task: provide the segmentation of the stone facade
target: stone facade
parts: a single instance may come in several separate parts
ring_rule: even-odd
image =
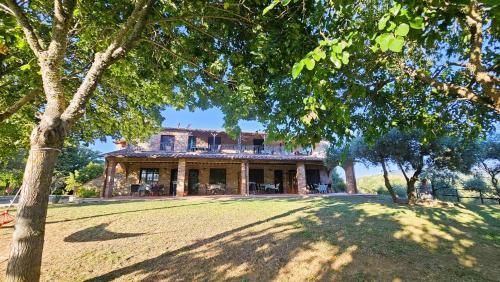
[[[158,183],[164,186],[166,192],[172,195],[172,181],[177,181],[176,196],[190,195],[188,190],[190,170],[197,170],[198,174],[198,183],[201,184],[196,195],[206,195],[205,184],[210,184],[210,169],[224,169],[226,173],[226,194],[233,195],[246,195],[249,193],[248,189],[249,177],[248,172],[254,169],[263,170],[264,183],[276,184],[275,171],[281,171],[283,187],[283,193],[293,194],[296,193],[308,193],[305,189],[305,177],[306,169],[318,169],[322,176],[328,175],[328,171],[325,167],[320,165],[306,164],[301,163],[302,169],[296,163],[258,163],[246,161],[210,161],[199,159],[195,160],[187,159],[179,159],[162,162],[149,162],[146,160],[138,160],[134,162],[118,162],[115,169],[115,174],[113,184],[113,195],[130,195],[130,185],[140,183],[140,169],[158,169],[159,174]],[[330,184],[329,178],[321,177],[321,183]],[[172,179],[172,171],[177,169],[177,178]],[[112,168],[108,167],[109,175],[108,180],[111,176]],[[110,187],[109,180],[106,186]],[[110,165],[116,162],[109,162]],[[301,191],[299,187],[304,187]]]
[[[278,148],[279,151],[268,151],[256,153],[254,145],[256,139],[265,140],[267,135],[257,132],[244,132],[235,140],[223,131],[178,128],[167,128],[148,140],[133,147],[128,147],[125,142],[117,142],[121,147],[127,150],[113,152],[106,156],[107,166],[105,170],[104,185],[102,196],[107,197],[114,195],[130,195],[131,184],[141,184],[141,169],[158,169],[158,180],[153,182],[164,186],[164,191],[170,195],[174,194],[173,188],[176,181],[176,196],[182,196],[195,194],[204,196],[207,192],[205,188],[210,182],[210,169],[225,169],[226,194],[238,195],[248,195],[250,191],[250,171],[259,170],[258,174],[263,177],[262,184],[271,184],[282,183],[281,193],[295,193],[304,194],[308,193],[307,182],[312,180],[306,177],[307,170],[319,170],[319,183],[326,184],[331,184],[330,171],[323,165],[322,160],[328,143],[320,142],[311,150],[300,147],[286,153],[282,142],[264,143],[271,148]],[[173,152],[164,153],[160,148],[162,135],[174,135]],[[219,152],[207,151],[209,139],[215,136],[221,138],[220,143],[223,149]],[[197,139],[195,145],[202,152],[188,152],[188,143],[191,135]],[[308,150],[310,154],[305,156],[303,152]],[[243,149],[238,144],[249,147]],[[178,174],[174,180],[172,173]],[[348,177],[352,174],[345,173]],[[350,183],[348,179],[348,188]]]

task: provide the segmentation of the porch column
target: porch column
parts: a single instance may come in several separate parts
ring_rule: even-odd
[[[243,161],[241,164],[241,177],[240,190],[241,195],[248,195],[249,193],[249,181],[248,183],[249,175],[249,165],[248,161]]]
[[[353,160],[346,160],[343,165],[344,173],[345,171],[346,181],[347,190],[346,192],[350,194],[357,194],[358,192],[356,181],[354,168],[354,164]]]
[[[176,195],[177,197],[181,197],[184,196],[185,181],[186,171],[186,160],[184,159],[179,159],[178,165],[177,178]]]
[[[114,186],[114,182],[116,170],[116,164],[115,160],[109,160],[108,163],[106,170],[106,178],[104,182],[105,187],[104,192],[104,198],[111,198],[112,196]]]
[[[307,194],[306,177],[306,175],[305,166],[303,162],[298,162],[297,165],[297,172],[296,176],[298,189],[298,193],[302,195],[303,195]]]

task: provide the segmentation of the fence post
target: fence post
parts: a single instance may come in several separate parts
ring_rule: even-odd
[[[479,191],[480,195],[481,204],[484,204],[483,195],[481,190]]]

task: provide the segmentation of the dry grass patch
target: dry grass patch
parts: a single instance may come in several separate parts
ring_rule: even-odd
[[[320,280],[403,280],[470,280],[493,281],[500,277],[500,210],[499,206],[435,208],[397,206],[380,200],[352,197],[346,198],[217,200],[193,199],[52,206],[49,210],[42,272],[44,281],[110,281],[167,280],[171,281],[198,280],[218,281],[223,280],[246,281],[268,280],[291,281]],[[7,256],[12,228],[1,228],[0,255]],[[0,266],[3,272],[7,264],[3,262]]]

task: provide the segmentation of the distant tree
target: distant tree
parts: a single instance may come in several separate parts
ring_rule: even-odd
[[[339,174],[336,169],[333,169],[331,174],[332,182],[332,189],[336,192],[345,192],[347,187],[347,186],[344,180]]]
[[[426,135],[420,130],[415,129],[408,132],[403,132],[394,128],[388,133],[378,138],[371,142],[358,138],[350,144],[350,155],[354,158],[368,165],[379,165],[382,167],[384,180],[385,185],[394,202],[400,202],[394,188],[389,179],[388,165],[391,164],[398,166],[406,181],[406,192],[409,204],[414,204],[416,201],[416,183],[420,178],[424,171],[432,169],[436,170],[469,171],[475,162],[474,153],[474,143],[463,138],[446,136],[437,136],[433,139],[426,139]]]
[[[69,175],[69,173],[74,173],[75,171],[83,169],[91,163],[101,163],[100,159],[99,152],[91,149],[87,147],[77,144],[78,145],[69,145],[64,148],[58,158],[54,171],[54,175],[57,177],[65,177]]]
[[[391,162],[391,153],[392,145],[390,140],[387,135],[383,135],[375,140],[374,142],[367,144],[365,140],[361,137],[356,138],[355,140],[350,143],[350,154],[353,158],[362,162],[366,165],[371,166],[381,166],[383,172],[384,184],[387,190],[392,198],[393,202],[397,203],[401,202],[398,197],[393,186],[390,181],[389,176],[389,171],[388,167]]]
[[[477,152],[477,168],[488,175],[490,179],[492,185],[496,191],[496,192],[500,197],[500,189],[497,177],[500,172],[500,139],[498,135],[485,141],[479,143],[479,148]]]
[[[483,192],[485,192],[487,189],[487,184],[484,179],[481,175],[474,175],[473,177],[466,180],[462,183],[464,189],[472,191]]]

